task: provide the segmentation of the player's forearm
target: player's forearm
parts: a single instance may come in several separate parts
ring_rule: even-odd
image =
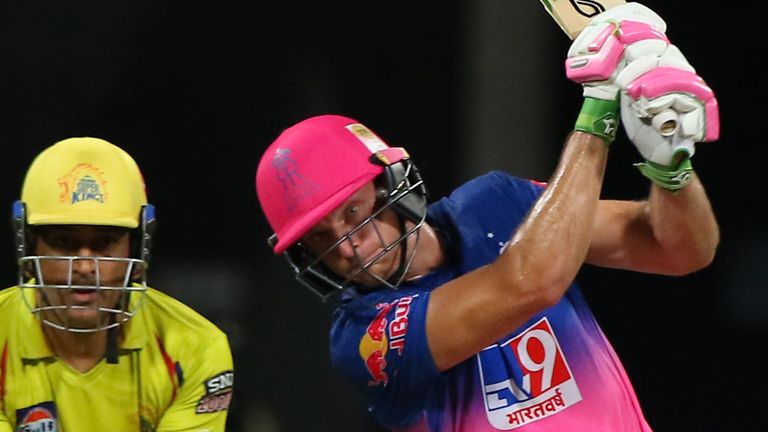
[[[649,216],[654,236],[665,257],[665,261],[669,267],[664,273],[683,275],[700,269],[710,264],[719,243],[719,228],[709,200],[703,187],[694,173],[694,179],[684,188],[674,193],[653,185],[649,199]]]
[[[595,136],[575,131],[568,139],[557,169],[551,178],[548,186],[512,239],[502,258],[504,265],[511,269],[521,289],[532,290],[536,297],[548,303],[557,301],[571,283],[582,265],[589,246],[596,209],[600,194],[608,150],[603,141]]]
[[[427,322],[427,332],[434,361],[439,370],[445,370],[464,360],[525,323],[535,314],[559,301],[581,267],[588,246],[601,186],[607,153],[607,148],[601,138],[576,131],[568,140],[559,164],[548,185],[499,258],[490,265],[479,268],[436,289],[431,294]],[[457,329],[455,322],[463,323]]]

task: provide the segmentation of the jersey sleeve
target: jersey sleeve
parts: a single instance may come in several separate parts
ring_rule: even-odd
[[[341,372],[362,395],[372,414],[381,423],[390,427],[403,427],[418,421],[424,412],[427,396],[440,375],[436,368],[427,343],[425,326],[427,305],[429,298],[429,292],[405,292],[399,290],[386,293],[373,304],[366,302],[359,302],[337,313],[331,336],[332,344],[332,358],[335,368]]]
[[[520,207],[527,210],[532,205],[547,186],[546,182],[530,179],[519,178],[502,171],[491,171],[483,177],[479,178],[478,181],[485,181],[488,185],[487,189],[489,193],[496,194],[499,198],[503,196],[507,201],[505,204],[511,207]]]
[[[162,417],[156,430],[158,432],[201,431],[212,432],[221,432],[225,431],[228,408],[232,397],[234,376],[232,356],[228,340],[222,332],[216,337],[204,341],[193,351],[184,353],[186,358],[179,359],[185,373],[179,377],[180,382],[177,395]]]

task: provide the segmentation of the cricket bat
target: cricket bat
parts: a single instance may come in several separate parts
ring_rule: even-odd
[[[612,7],[626,3],[626,0],[540,0],[548,12],[561,28],[568,36],[572,40],[587,26],[592,18],[598,14]]]

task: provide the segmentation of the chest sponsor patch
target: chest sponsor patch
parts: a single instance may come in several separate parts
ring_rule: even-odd
[[[228,409],[231,401],[233,388],[234,375],[233,371],[225,371],[210,378],[204,382],[205,392],[202,398],[197,402],[196,414],[210,413],[222,411]]]
[[[16,413],[17,422],[16,431],[21,432],[59,432],[56,404],[52,401],[48,401],[17,410]]]
[[[544,317],[516,336],[500,344],[489,347],[477,354],[487,417],[490,423],[499,430],[510,430],[515,429],[557,413],[582,400],[580,392],[549,321]]]

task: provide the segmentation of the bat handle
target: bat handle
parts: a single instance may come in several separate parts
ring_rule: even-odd
[[[678,113],[671,109],[667,109],[660,112],[652,118],[652,125],[661,135],[666,137],[674,135],[678,128]]]

